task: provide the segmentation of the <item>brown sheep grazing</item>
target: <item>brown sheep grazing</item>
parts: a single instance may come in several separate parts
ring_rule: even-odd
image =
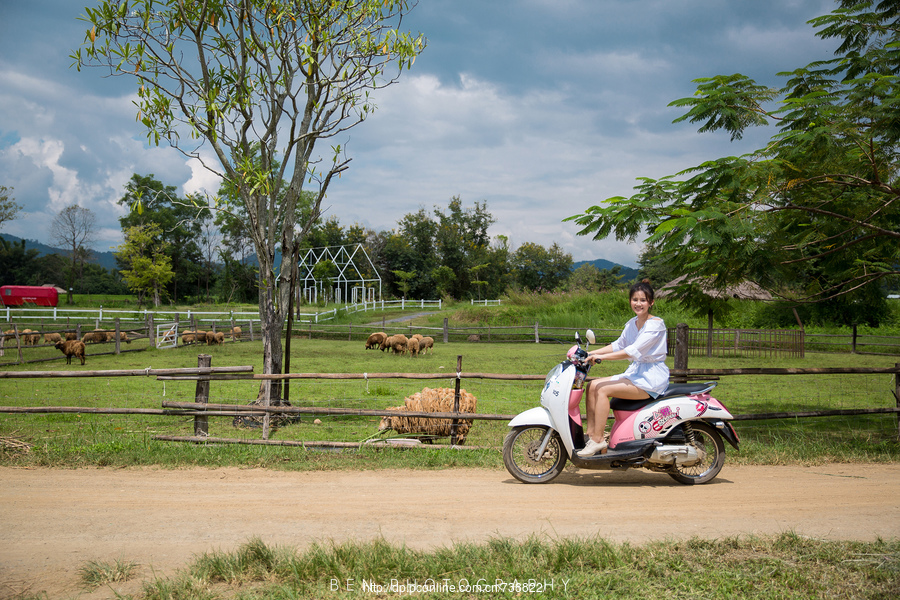
[[[66,355],[66,364],[71,364],[72,355],[73,356],[79,357],[83,366],[85,363],[85,345],[82,341],[73,340],[69,341],[61,341],[56,343],[55,347]]]
[[[107,334],[104,330],[100,329],[96,329],[83,335],[82,341],[86,343],[102,343],[107,341]]]
[[[56,343],[62,341],[62,336],[58,333],[44,333],[44,344]]]
[[[197,330],[193,332],[194,334],[194,342],[198,343],[202,343],[206,342],[206,337],[207,331]]]
[[[215,338],[215,343],[218,345],[223,345],[224,343],[225,336],[224,332],[215,332],[214,336]]]
[[[127,333],[123,331],[119,331],[119,340],[128,344],[130,344],[131,340],[128,337]],[[115,332],[108,333],[108,337],[111,341],[115,341]]]
[[[192,331],[185,331],[182,335],[182,343],[186,345],[191,344],[197,341],[197,336],[198,332]],[[205,340],[205,333],[204,338]]]
[[[407,345],[407,351],[411,356],[417,356],[419,352],[419,341],[414,337],[409,339]]]
[[[386,333],[382,332],[377,332],[369,335],[366,342],[365,347],[366,350],[371,349],[383,349],[382,344],[387,337]]]
[[[22,336],[23,344],[27,346],[31,346],[36,345],[40,338],[39,334],[38,334],[30,329],[24,329],[22,332]]]
[[[404,334],[396,334],[386,339],[382,348],[390,348],[395,354],[402,354],[406,352],[407,348],[408,340]]]
[[[420,352],[424,354],[429,349],[431,349],[433,354],[434,339],[429,336],[424,336],[419,342],[420,348]]]
[[[65,340],[68,341],[72,341],[77,340],[77,333],[75,332],[69,332],[65,333]]]
[[[452,419],[440,419],[416,417],[386,416],[381,419],[379,431],[391,429],[400,434],[410,433],[434,436],[451,436]],[[392,407],[387,410],[419,412],[453,412],[455,391],[451,388],[426,388],[405,399],[405,405],[401,407]],[[468,413],[476,413],[477,400],[472,394],[460,389],[459,412]],[[473,422],[472,420],[458,420],[457,425],[457,438],[458,444],[462,445]]]
[[[241,338],[242,331],[240,327],[236,326],[231,329],[231,331],[230,335],[231,335],[233,340],[238,342]]]

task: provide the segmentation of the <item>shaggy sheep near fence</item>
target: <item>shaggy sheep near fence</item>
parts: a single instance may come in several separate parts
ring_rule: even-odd
[[[218,345],[223,345],[224,343],[225,336],[224,332],[215,332],[214,335],[215,344]]]
[[[74,340],[69,341],[61,341],[56,343],[55,347],[66,355],[66,364],[71,364],[71,360],[73,356],[79,357],[83,366],[85,363],[85,345],[82,341]]]
[[[72,341],[77,340],[77,333],[75,332],[66,332],[65,335],[65,341]]]
[[[119,340],[128,344],[130,344],[131,340],[128,337],[127,333],[123,331],[119,331]],[[114,342],[115,338],[115,332],[108,333],[108,339]]]
[[[419,340],[414,337],[409,339],[407,345],[407,351],[411,356],[417,356],[419,352]]]
[[[424,354],[427,353],[427,349],[431,349],[433,354],[434,339],[429,336],[424,336],[419,342],[420,348],[420,352]]]
[[[242,331],[240,327],[236,326],[231,329],[231,335],[233,340],[238,342],[241,338]]]
[[[22,336],[23,344],[27,346],[32,346],[36,345],[40,340],[40,334],[29,329],[24,329],[22,332]]]
[[[378,431],[393,430],[399,434],[420,434],[430,436],[451,436],[452,419],[439,419],[416,417],[386,416],[381,419]],[[405,405],[400,407],[391,407],[386,410],[421,412],[453,412],[455,391],[451,388],[426,388],[405,399]],[[459,412],[476,413],[477,401],[476,397],[462,389],[460,389]],[[462,445],[474,420],[457,420],[457,444]]]
[[[385,332],[376,332],[369,335],[366,342],[365,347],[366,350],[371,349],[383,349],[382,346],[383,342],[386,340],[387,336]]]
[[[62,336],[58,333],[44,333],[44,343],[47,344],[53,343],[54,344],[62,341]]]

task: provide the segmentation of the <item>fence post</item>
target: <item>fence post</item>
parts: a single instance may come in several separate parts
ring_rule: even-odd
[[[852,325],[852,330],[851,353],[856,355],[857,351],[857,343],[858,333],[857,324],[855,321]]]
[[[453,412],[458,413],[460,400],[461,380],[460,374],[462,370],[462,355],[457,355],[457,375],[455,384],[455,388]],[[450,440],[451,446],[456,446],[458,441],[457,437],[458,420],[453,418],[451,425],[451,433]]]
[[[896,407],[900,410],[900,363],[896,363],[895,365],[899,371],[895,375],[895,386],[894,393],[896,401]],[[900,440],[900,412],[897,413],[898,433],[898,440]]]
[[[675,370],[686,370],[688,367],[688,360],[689,328],[687,324],[683,323],[679,323],[676,327],[675,355],[674,366]],[[680,376],[673,379],[675,383],[687,383],[687,376]]]
[[[540,343],[539,332],[539,323],[537,320],[534,325],[534,329],[535,343],[538,344]]]
[[[443,341],[444,343],[448,343],[449,339],[448,318],[446,316],[443,321]]]
[[[209,398],[210,382],[207,376],[205,380],[203,375],[199,375],[196,385],[195,398],[195,403],[208,404]],[[194,436],[208,436],[208,416],[194,416]],[[211,355],[201,354],[198,357],[198,368],[207,368],[211,367]]]
[[[115,354],[119,356],[121,348],[120,331],[120,318],[116,316],[115,321]]]
[[[153,313],[149,313],[147,317],[147,321],[149,341],[151,347],[156,347],[156,333],[155,328],[154,317]]]

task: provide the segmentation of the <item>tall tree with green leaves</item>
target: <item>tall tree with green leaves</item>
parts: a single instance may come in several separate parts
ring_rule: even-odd
[[[683,274],[701,276],[718,289],[745,280],[755,281],[771,291],[798,302],[844,301],[849,306],[872,297],[871,289],[900,275],[900,77],[900,12],[895,1],[842,1],[832,13],[810,20],[820,38],[839,40],[834,58],[818,61],[781,75],[788,79],[781,89],[772,89],[739,74],[699,79],[695,95],[670,103],[688,111],[676,120],[701,123],[700,132],[724,131],[739,140],[749,127],[773,124],[779,127],[766,146],[748,154],[710,160],[678,174],[657,179],[641,178],[632,197],[615,197],[570,218],[583,226],[580,234],[633,240],[644,234],[668,264],[679,264]]]
[[[260,267],[259,303],[264,349],[264,373],[281,372],[283,360],[282,333],[286,316],[295,253],[293,249],[319,219],[321,203],[333,178],[349,167],[350,160],[338,138],[365,119],[375,108],[372,92],[393,83],[425,47],[424,37],[402,31],[401,22],[411,5],[405,0],[335,2],[330,0],[205,0],[197,3],[180,0],[105,0],[84,13],[88,28],[84,44],[71,55],[77,67],[98,65],[113,75],[136,79],[138,118],[147,129],[150,143],[165,142],[198,160],[233,186],[244,210]],[[316,196],[307,222],[296,220],[296,205],[308,184]],[[199,146],[206,145],[215,157],[211,162]],[[276,265],[276,250],[285,258]],[[277,402],[280,387],[272,395]],[[283,180],[288,185],[281,195]],[[260,391],[268,395],[269,385]]]
[[[96,218],[92,210],[76,205],[71,205],[58,212],[51,224],[51,236],[54,241],[59,244],[69,252],[71,261],[68,278],[68,303],[73,304],[73,290],[76,281],[81,279],[85,262],[90,258],[89,244],[93,243],[96,233],[95,224]]]
[[[154,174],[144,175],[134,174],[126,185],[124,195],[117,202],[124,207],[139,206],[139,210],[129,211],[118,219],[123,231],[133,227],[154,224],[158,225],[160,241],[167,243],[173,274],[166,287],[166,295],[174,301],[183,300],[190,296],[203,296],[203,254],[201,250],[202,230],[204,221],[210,217],[209,210],[204,210],[206,203],[203,199],[193,199],[179,197],[176,188],[157,180]]]
[[[9,188],[5,186],[0,186],[0,229],[5,222],[15,219],[22,207],[22,206],[16,203],[14,197],[12,196],[13,188]]]
[[[139,305],[149,298],[155,308],[160,305],[165,294],[166,285],[174,276],[171,259],[168,254],[170,245],[162,239],[162,229],[158,224],[150,223],[126,228],[124,232],[125,242],[117,248],[116,256],[126,268],[120,270],[128,286],[137,297]]]

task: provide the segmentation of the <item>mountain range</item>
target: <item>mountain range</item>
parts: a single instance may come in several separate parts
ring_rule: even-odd
[[[634,280],[638,275],[638,269],[623,266],[604,259],[597,259],[590,261],[579,261],[573,263],[573,270],[585,264],[593,264],[598,270],[611,270],[616,266],[620,267],[621,281],[626,282]],[[99,251],[93,250],[90,262],[98,264],[107,269],[116,269],[117,265],[114,253],[110,251]],[[53,247],[35,240],[25,239],[25,250],[36,249],[40,255],[49,254],[68,254],[65,250]],[[0,238],[9,241],[20,242],[22,238],[7,234],[0,234]]]

